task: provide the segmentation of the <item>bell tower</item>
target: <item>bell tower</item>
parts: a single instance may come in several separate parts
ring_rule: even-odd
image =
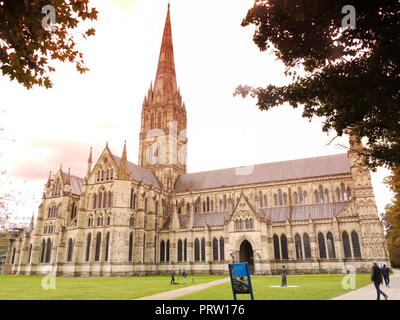
[[[139,137],[139,160],[138,162],[140,166],[152,170],[159,180],[165,190],[172,190],[176,179],[179,174],[186,173],[186,128],[187,122],[185,105],[182,100],[176,78],[170,12],[170,6],[168,3],[168,8],[154,85],[152,83],[143,101],[141,119],[141,131]]]

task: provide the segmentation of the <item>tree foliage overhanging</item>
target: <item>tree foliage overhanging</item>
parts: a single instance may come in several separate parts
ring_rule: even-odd
[[[368,141],[363,152],[367,164],[372,168],[383,165],[392,168],[400,165],[400,105],[399,101],[400,85],[400,2],[396,0],[356,0],[351,3],[356,9],[356,29],[342,28],[342,19],[347,15],[342,13],[342,7],[350,3],[340,0],[270,0],[256,2],[242,22],[242,26],[255,25],[254,41],[261,51],[269,49],[285,64],[286,74],[292,77],[292,82],[286,86],[269,85],[265,88],[255,88],[247,86],[238,86],[234,95],[257,97],[257,106],[264,111],[287,102],[295,108],[304,105],[303,117],[310,118],[317,116],[324,118],[323,127],[324,132],[335,130],[338,136],[351,133],[360,138],[366,137]]]
[[[387,178],[385,182],[390,188],[394,192],[394,196],[393,200],[391,204],[386,206],[384,215],[384,219],[383,219],[387,233],[386,237],[387,241],[390,258],[392,266],[400,267],[400,168],[394,168],[392,175]]]
[[[55,70],[50,64],[51,60],[67,61],[74,63],[78,72],[83,73],[89,70],[84,66],[83,55],[76,47],[76,30],[82,21],[97,20],[97,10],[89,7],[89,0],[0,0],[0,68],[3,75],[8,75],[11,79],[19,82],[29,89],[36,85],[52,88],[52,83],[48,75]],[[51,29],[43,29],[42,21],[46,14],[42,13],[42,8],[47,5],[54,6],[56,14],[56,22]],[[84,38],[94,35],[95,31],[92,27],[80,32]]]

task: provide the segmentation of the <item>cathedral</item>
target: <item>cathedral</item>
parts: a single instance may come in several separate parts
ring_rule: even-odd
[[[361,142],[354,137],[350,137],[350,148],[347,153],[194,173],[186,173],[186,148],[188,141],[186,135],[187,113],[176,79],[170,12],[168,7],[156,76],[145,97],[142,106],[138,165],[127,160],[126,143],[120,156],[113,154],[107,144],[97,161],[93,162],[91,149],[87,164],[86,176],[79,177],[61,167],[54,175],[50,173],[37,214],[37,219],[10,241],[4,272],[23,275],[47,274],[51,272],[64,276],[121,276],[166,274],[183,268],[190,274],[228,274],[228,263],[246,261],[252,273],[258,275],[277,274],[284,264],[290,273],[340,273],[351,269],[360,272],[369,271],[373,260],[389,265],[388,253],[385,241],[383,226],[379,219],[369,171],[360,158]]]

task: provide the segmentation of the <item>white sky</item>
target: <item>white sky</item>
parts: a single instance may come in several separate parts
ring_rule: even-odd
[[[10,178],[0,180],[0,191],[17,190],[30,200],[15,208],[17,216],[29,216],[36,211],[49,171],[56,172],[62,162],[65,171],[70,167],[73,174],[83,176],[86,171],[89,150],[92,145],[95,159],[99,156],[108,140],[111,152],[121,155],[124,140],[127,140],[128,159],[137,164],[139,130],[142,101],[155,75],[168,0],[93,0],[93,4],[100,12],[98,21],[94,25],[97,35],[79,43],[91,72],[80,75],[71,64],[53,64],[58,71],[52,75],[54,89],[37,88],[28,90],[5,77],[0,77],[0,126],[5,128],[0,134],[0,168],[8,171]],[[284,106],[264,113],[258,110],[253,99],[243,99],[232,95],[238,84],[258,86],[287,84],[290,79],[285,78],[283,64],[267,52],[261,52],[252,41],[254,27],[241,27],[241,22],[254,0],[172,0],[171,14],[177,78],[188,113],[188,172],[193,172],[340,153],[347,151],[336,145],[340,143],[348,145],[346,137],[326,146],[333,136],[322,133],[321,119],[306,120],[301,117],[302,110]],[[372,177],[379,213],[390,202],[392,195],[382,181],[389,171],[381,168]]]

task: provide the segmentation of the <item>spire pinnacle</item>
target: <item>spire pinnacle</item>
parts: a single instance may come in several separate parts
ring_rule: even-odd
[[[156,77],[154,85],[154,89],[156,93],[159,91],[164,95],[172,95],[176,92],[177,88],[175,68],[174,57],[172,34],[171,22],[170,15],[170,4],[168,4],[168,8],[162,41],[157,71]]]
[[[70,185],[71,183],[71,179],[70,168],[68,169],[67,178],[65,182],[65,185]]]
[[[92,147],[90,147],[90,152],[88,162],[89,163],[91,164],[92,162]]]
[[[118,170],[117,177],[118,179],[129,180],[130,178],[128,166],[127,156],[126,147],[126,141],[125,141],[122,155],[120,164]]]

